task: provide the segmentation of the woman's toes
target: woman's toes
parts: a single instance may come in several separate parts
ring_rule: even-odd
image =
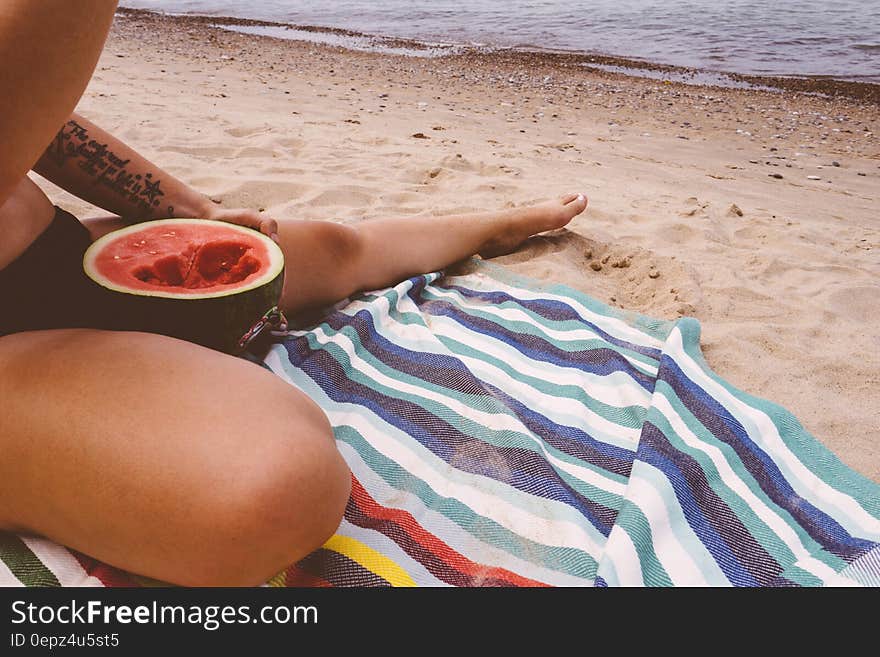
[[[570,219],[584,211],[587,206],[588,201],[584,194],[573,194],[563,197],[562,201],[566,214]]]

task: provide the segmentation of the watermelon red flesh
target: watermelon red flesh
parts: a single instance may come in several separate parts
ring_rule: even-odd
[[[153,226],[131,234],[127,234],[105,244],[93,261],[94,268],[105,280],[122,288],[186,295],[237,289],[250,277],[264,272],[270,260],[266,245],[257,233],[252,236],[224,226],[180,224],[172,226]]]

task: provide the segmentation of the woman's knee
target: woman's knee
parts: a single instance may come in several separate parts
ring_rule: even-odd
[[[361,232],[355,226],[329,221],[322,221],[313,223],[316,234],[316,238],[319,244],[340,264],[346,264],[358,259],[363,250],[363,241]]]
[[[331,537],[340,524],[350,494],[351,478],[350,471],[336,448],[329,425],[321,414],[321,418],[313,418],[304,427],[301,416],[294,431],[280,432],[266,440],[245,442],[250,451],[236,462],[229,464],[229,490],[217,491],[214,509],[209,515],[208,531],[211,556],[194,574],[196,585],[257,585],[318,548]]]

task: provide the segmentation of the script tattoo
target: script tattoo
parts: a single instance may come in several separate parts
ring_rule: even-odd
[[[161,197],[166,196],[160,185],[161,181],[150,173],[144,175],[129,172],[126,168],[131,161],[121,159],[103,144],[89,138],[88,130],[74,120],[69,120],[65,126],[60,130],[46,152],[49,159],[59,167],[63,166],[68,160],[74,159],[80,168],[95,179],[93,184],[106,186],[138,208],[151,212],[162,203]]]

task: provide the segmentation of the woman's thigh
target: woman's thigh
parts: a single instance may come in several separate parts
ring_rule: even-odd
[[[19,531],[38,533],[121,568],[180,584],[256,584],[318,547],[337,527],[348,497],[350,474],[336,449],[327,419],[318,407],[301,392],[254,364],[174,339],[150,334],[67,329],[20,333],[0,338],[0,518],[0,526]]]

